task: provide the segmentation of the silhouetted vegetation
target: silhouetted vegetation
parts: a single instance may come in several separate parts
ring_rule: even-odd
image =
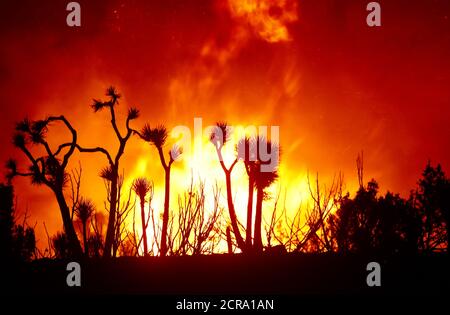
[[[92,201],[87,199],[81,199],[75,209],[75,214],[76,216],[80,221],[82,225],[82,231],[84,250],[85,255],[88,256],[89,254],[88,230],[88,223],[94,213],[95,209],[95,207]]]
[[[149,222],[149,216],[145,216],[145,207],[146,197],[149,192],[152,197],[153,195],[153,184],[144,178],[137,178],[133,183],[132,188],[140,200],[141,216],[142,238],[143,245],[144,251],[144,255],[145,257],[148,253],[147,229]],[[139,248],[139,244],[137,244],[137,248]]]
[[[119,192],[121,179],[119,173],[120,160],[124,153],[126,145],[133,132],[129,123],[139,117],[139,110],[135,108],[129,108],[125,124],[126,128],[126,134],[122,135],[118,127],[116,118],[115,107],[119,102],[121,96],[113,86],[106,90],[107,101],[102,101],[95,98],[91,106],[96,113],[104,109],[109,109],[111,120],[111,125],[114,131],[115,135],[119,141],[119,146],[114,157],[105,149],[101,147],[91,148],[87,148],[77,147],[80,152],[99,152],[105,155],[108,161],[109,165],[101,171],[101,175],[108,183],[108,190],[109,216],[103,253],[104,257],[116,256],[120,241],[116,238],[120,237],[120,225],[119,218],[120,214],[118,208],[120,208],[120,196]]]
[[[234,168],[238,161],[238,158],[234,159],[234,160],[228,168],[225,164],[222,153],[223,146],[230,140],[230,133],[229,126],[224,122],[218,122],[211,132],[210,137],[210,142],[214,145],[219,161],[221,167],[225,175],[226,183],[227,197],[228,213],[229,211],[230,221],[235,238],[238,247],[242,252],[246,252],[246,244],[241,234],[239,227],[239,223],[236,214],[232,193],[232,184],[231,175]]]
[[[176,161],[182,153],[182,149],[176,146],[173,147],[169,152],[169,161],[167,162],[163,152],[163,148],[166,142],[168,135],[167,128],[161,125],[151,129],[150,125],[146,124],[142,129],[141,132],[135,131],[143,140],[155,146],[158,152],[161,164],[165,173],[165,190],[164,207],[160,248],[160,252],[161,256],[165,256],[168,249],[167,241],[169,217],[170,201],[170,177],[171,167],[174,161]]]
[[[26,213],[22,224],[17,224],[16,219],[14,200],[14,194],[13,187],[9,185],[0,184],[0,250],[4,259],[12,261],[29,261],[36,257],[36,244],[34,228],[27,226],[26,221]]]
[[[12,186],[8,185],[0,184],[0,250],[2,253],[4,258],[8,260],[13,260],[29,261],[36,257],[36,239],[33,227],[29,227],[26,222],[27,214],[25,213],[22,224],[18,224],[14,205],[14,191]]]
[[[33,185],[45,185],[51,189],[55,196],[59,206],[65,231],[70,245],[70,249],[74,256],[80,256],[82,253],[82,249],[74,228],[70,211],[64,192],[68,179],[68,175],[66,171],[70,158],[74,152],[77,145],[77,133],[75,130],[64,116],[51,116],[45,119],[32,121],[28,119],[24,119],[16,125],[13,141],[14,145],[23,153],[30,163],[26,171],[21,171],[14,160],[7,161],[7,168],[10,170],[7,176],[9,180],[17,176],[30,177]],[[48,128],[51,124],[57,122],[62,123],[71,134],[71,142],[62,144],[54,151],[52,151],[49,144],[46,140]],[[33,155],[31,149],[36,146],[42,147],[46,155],[38,156]],[[62,158],[58,157],[62,154]]]
[[[373,179],[364,184],[362,155],[357,158],[357,166],[359,187],[354,196],[343,192],[343,177],[340,173],[328,187],[319,182],[319,174],[312,183],[308,175],[310,201],[289,215],[284,200],[280,200],[280,195],[271,196],[268,189],[278,180],[280,146],[258,135],[241,139],[236,146],[236,154],[229,166],[225,164],[222,151],[230,139],[231,130],[227,123],[219,122],[211,129],[210,140],[215,148],[220,166],[225,176],[227,216],[222,212],[220,188],[217,184],[207,196],[204,184],[190,186],[185,193],[178,195],[178,211],[170,210],[171,166],[183,152],[176,145],[168,151],[168,161],[163,151],[169,134],[164,125],[152,128],[147,123],[139,132],[130,127],[130,121],[139,117],[139,110],[130,108],[125,122],[126,134],[122,135],[117,126],[115,110],[121,95],[112,87],[106,91],[107,101],[94,100],[92,106],[95,112],[108,108],[114,133],[120,143],[114,157],[103,147],[84,148],[77,141],[77,132],[63,116],[51,116],[43,120],[32,121],[25,119],[17,124],[13,142],[30,162],[27,172],[20,170],[15,161],[11,160],[7,163],[9,181],[18,176],[30,177],[33,184],[46,185],[54,192],[60,208],[64,230],[49,239],[48,251],[40,257],[68,258],[83,253],[87,257],[127,255],[132,256],[139,255],[141,247],[143,255],[176,256],[210,254],[224,251],[226,243],[228,252],[261,253],[265,250],[272,253],[297,252],[323,253],[327,252],[392,255],[442,252],[449,248],[450,181],[439,164],[435,166],[428,162],[416,186],[407,198],[391,192],[381,194],[378,183]],[[126,144],[134,133],[155,147],[164,171],[164,207],[161,221],[152,206],[154,188],[151,181],[143,177],[135,179],[126,199],[123,190],[124,176],[119,174],[119,161],[125,153]],[[106,207],[109,212],[105,234],[93,202],[80,196],[81,164],[78,170],[66,171],[70,158],[76,148],[81,152],[101,153],[107,158],[109,165],[101,170],[100,175],[107,189]],[[14,224],[11,186],[2,186],[2,241],[9,250],[8,255],[17,255],[27,260],[34,256],[34,232],[29,226]],[[248,195],[245,227],[238,221],[233,196],[233,170],[238,163],[243,163],[248,178]],[[60,144],[53,152],[46,139],[50,124],[61,122],[73,137],[70,142]],[[140,234],[136,231],[133,194],[140,200]],[[35,157],[30,149],[39,145],[47,155]],[[133,230],[124,223],[133,214]],[[74,216],[78,220],[79,232],[74,227]],[[273,201],[273,209],[269,208],[268,200]],[[82,251],[79,236],[83,241]],[[204,202],[211,197],[211,203]]]
[[[423,253],[435,251],[443,251],[447,247],[448,233],[446,229],[449,207],[448,201],[450,197],[449,180],[443,172],[440,165],[434,167],[428,162],[418,184],[418,188],[412,192],[408,199],[401,198],[398,194],[388,192],[383,196],[379,196],[379,188],[376,181],[372,180],[365,186],[361,186],[354,198],[350,198],[348,194],[339,201],[339,208],[336,213],[330,216],[329,222],[337,251],[367,252],[371,252],[387,254],[400,254]]]

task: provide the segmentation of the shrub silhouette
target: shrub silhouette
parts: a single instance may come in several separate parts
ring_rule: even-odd
[[[22,224],[16,224],[14,215],[15,211],[14,206],[14,188],[10,185],[0,184],[0,251],[6,260],[14,260],[29,261],[35,256],[36,244],[34,229],[30,227],[25,226],[25,222]]]
[[[63,232],[57,232],[51,239],[51,243],[54,251],[55,257],[55,258],[60,259],[66,259],[71,257],[70,244],[66,234]]]
[[[84,252],[87,257],[89,254],[88,230],[88,222],[94,213],[95,209],[94,203],[90,200],[82,198],[81,198],[78,204],[75,209],[75,214],[76,216],[80,221],[82,225],[82,231],[84,248]]]
[[[422,177],[418,182],[418,188],[412,192],[408,199],[401,198],[398,194],[388,192],[383,196],[378,196],[379,189],[378,184],[375,180],[371,180],[366,187],[361,186],[354,198],[350,198],[348,194],[340,200],[336,213],[330,216],[328,223],[332,231],[332,236],[336,242],[338,252],[358,252],[362,253],[375,252],[386,254],[411,253],[441,251],[446,247],[448,252],[448,218],[450,194],[450,182],[439,165],[434,168],[429,162],[423,172]]]

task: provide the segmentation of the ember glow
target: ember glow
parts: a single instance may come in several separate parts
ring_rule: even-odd
[[[164,124],[170,130],[178,126],[187,126],[194,135],[194,118],[202,118],[204,128],[219,121],[226,121],[239,129],[248,126],[279,126],[282,152],[279,179],[270,189],[272,198],[264,206],[272,209],[278,194],[289,211],[296,211],[299,206],[308,203],[307,173],[319,174],[321,182],[328,184],[337,173],[343,172],[347,190],[352,191],[357,187],[355,161],[357,154],[364,150],[365,180],[375,177],[383,188],[407,194],[413,186],[428,158],[440,162],[445,170],[450,168],[449,71],[450,35],[443,30],[449,29],[448,2],[441,0],[433,10],[404,0],[384,3],[383,27],[377,29],[367,28],[365,7],[354,1],[275,0],[159,1],[79,1],[83,10],[82,27],[75,29],[65,26],[65,1],[54,0],[38,4],[34,1],[1,3],[1,45],[0,87],[3,98],[1,121],[4,131],[0,138],[2,162],[11,156],[25,162],[10,142],[14,123],[27,116],[33,120],[63,113],[78,131],[80,143],[87,147],[102,145],[114,152],[118,146],[106,112],[94,114],[89,106],[94,98],[101,98],[108,86],[115,85],[123,96],[118,107],[120,126],[124,126],[127,107],[137,106],[142,116],[131,123],[138,130],[147,122],[151,125]],[[205,182],[208,199],[216,182],[221,187],[224,206],[224,176],[207,134],[192,138],[192,148],[201,143],[202,155],[185,152],[181,160],[172,165],[172,207],[177,208],[178,197],[191,183]],[[124,176],[124,187],[127,191],[135,178],[145,176],[155,183],[153,207],[157,213],[162,213],[164,194],[164,175],[155,149],[136,137],[129,142],[121,166]],[[47,241],[43,221],[50,235],[63,228],[56,203],[48,188],[31,186],[28,179],[19,179],[15,182],[20,212],[28,211],[42,247]],[[101,155],[76,153],[69,167],[76,169],[80,160],[83,170],[81,192],[103,210],[106,191],[98,171],[108,163]],[[244,223],[247,195],[247,178],[240,162],[233,173],[233,190],[238,216]],[[68,137],[58,126],[51,126],[51,143],[55,145]],[[226,145],[225,163],[230,164],[234,156],[234,144]],[[174,133],[165,149],[165,153],[180,139]]]

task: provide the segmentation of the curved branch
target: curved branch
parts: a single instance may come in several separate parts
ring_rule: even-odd
[[[98,152],[102,153],[107,157],[108,161],[112,166],[114,163],[108,151],[105,149],[101,147],[89,148],[84,148],[82,147],[78,144],[76,144],[76,148],[81,152],[85,152],[90,153]]]
[[[224,163],[222,154],[221,147],[215,146],[216,147],[216,151],[219,159],[220,164],[224,172],[227,173],[229,172],[229,168],[228,170]]]
[[[70,147],[68,151],[64,156],[61,166],[64,169],[67,165],[70,157],[74,152],[76,146],[77,138],[77,133],[76,131],[69,122],[63,115],[59,116],[52,116],[48,118],[48,121],[62,121],[66,126],[68,128],[72,135],[72,141]],[[60,151],[58,148],[57,152],[59,153]],[[57,153],[53,154],[56,155],[56,154]]]
[[[32,164],[32,165],[35,169],[39,171],[39,175],[41,180],[48,186],[51,187],[51,183],[46,179],[45,174],[45,165],[44,161],[42,157],[35,159],[29,150],[24,146],[20,147],[20,148],[25,154]],[[40,169],[38,163],[42,164]],[[34,175],[36,174],[31,173]]]
[[[34,173],[28,173],[14,172],[14,174],[12,175],[16,176],[29,177],[35,175]]]

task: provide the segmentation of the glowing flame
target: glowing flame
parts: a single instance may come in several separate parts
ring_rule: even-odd
[[[287,26],[287,24],[297,21],[297,5],[295,1],[287,0],[229,0],[228,2],[230,11],[233,17],[244,25],[247,24],[253,32],[257,34],[261,38],[271,43],[291,40],[291,38]]]

